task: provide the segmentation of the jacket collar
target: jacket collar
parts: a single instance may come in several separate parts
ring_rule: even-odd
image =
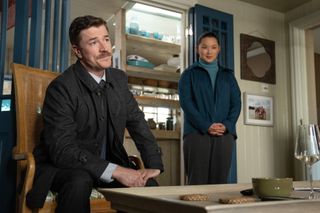
[[[98,89],[99,85],[92,77],[80,62],[79,59],[74,65],[74,69],[73,67],[74,72],[78,78],[82,81],[87,88],[92,92],[96,91]],[[105,70],[106,81],[106,85],[114,86],[112,85],[114,84],[113,82],[112,75],[111,77],[110,70],[112,68],[109,68]]]
[[[206,71],[206,69],[201,66],[197,60],[196,62],[195,62],[191,65],[190,65],[188,69],[195,69],[193,68],[204,70],[202,71]],[[218,71],[222,71],[233,72],[233,71],[227,68],[225,68],[219,64],[218,65]]]

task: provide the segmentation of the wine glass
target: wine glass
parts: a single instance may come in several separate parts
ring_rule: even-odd
[[[318,125],[314,124],[311,124],[305,125],[302,124],[298,126],[298,134],[296,140],[295,146],[295,150],[294,154],[297,159],[301,161],[307,166],[309,175],[310,187],[310,193],[308,198],[310,199],[314,198],[313,182],[312,175],[312,165],[318,161],[320,160],[320,134]]]

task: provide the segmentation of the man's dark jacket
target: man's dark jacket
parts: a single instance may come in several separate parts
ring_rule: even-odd
[[[49,190],[56,171],[60,168],[72,169],[74,168],[86,170],[92,177],[97,181],[110,162],[130,168],[130,162],[127,154],[123,146],[125,128],[127,128],[139,151],[142,159],[146,168],[160,169],[163,172],[163,167],[160,150],[144,118],[144,114],[139,108],[137,103],[129,89],[127,83],[127,76],[123,71],[112,68],[106,69],[106,84],[103,90],[78,61],[76,64],[72,65],[63,73],[50,83],[47,90],[43,108],[43,115],[44,127],[41,138],[41,141],[34,151],[36,162],[36,175],[35,182],[32,189],[27,196],[27,202],[30,207],[41,207]],[[100,158],[103,139],[108,137],[106,159]],[[109,122],[108,129],[112,128],[112,134],[108,135],[105,120],[107,116]],[[102,98],[107,100],[107,107],[102,108],[101,105]],[[109,112],[102,112],[102,109]]]

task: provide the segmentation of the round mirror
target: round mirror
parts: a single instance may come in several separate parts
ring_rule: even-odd
[[[248,48],[246,53],[247,63],[248,66],[252,71],[255,76],[260,78],[264,77],[271,67],[271,58],[269,54],[267,53],[265,48],[260,42],[254,41]]]

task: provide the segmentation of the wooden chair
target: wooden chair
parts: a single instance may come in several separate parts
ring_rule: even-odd
[[[35,161],[32,152],[35,145],[39,142],[42,125],[41,112],[46,90],[49,83],[58,76],[58,73],[33,68],[18,64],[12,64],[13,71],[14,93],[15,97],[17,136],[17,141],[13,151],[13,157],[17,162],[17,184],[22,183],[22,189],[18,186],[17,211],[19,213],[29,213],[34,212],[49,213],[53,213],[56,205],[55,200],[46,201],[44,207],[37,211],[29,209],[26,205],[26,194],[32,187],[35,171]],[[102,212],[106,213],[117,212],[111,208],[110,202],[101,197],[96,199],[91,199],[91,212],[99,213]]]

